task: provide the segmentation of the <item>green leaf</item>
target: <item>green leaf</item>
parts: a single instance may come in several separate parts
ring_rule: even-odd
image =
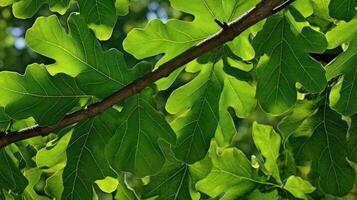
[[[278,200],[279,198],[278,191],[276,190],[270,191],[272,192],[267,192],[263,193],[261,192],[257,189],[255,190],[251,193],[248,195],[247,199],[250,200]]]
[[[36,155],[36,163],[37,167],[41,168],[48,167],[52,167],[58,164],[64,163],[66,160],[66,156],[65,154],[67,147],[72,135],[72,133],[68,133],[61,137],[54,145],[54,140],[53,142],[49,142],[46,146],[38,151]]]
[[[115,0],[116,15],[119,16],[124,16],[128,14],[129,12],[129,10],[130,0]]]
[[[118,179],[119,183],[118,189],[117,189],[115,197],[116,200],[136,200],[138,199],[134,192],[130,189],[128,187],[126,183],[125,182],[125,177],[123,173],[122,175],[120,175]]]
[[[183,163],[177,162],[172,162],[174,163],[169,163],[164,166],[162,171],[158,174],[150,178],[150,183],[143,188],[142,193],[142,198],[147,198],[159,195],[159,197],[164,198],[171,200],[182,199],[192,200],[190,193],[188,183],[189,185],[189,170],[187,165]]]
[[[64,170],[63,175],[64,193],[63,191],[62,199],[91,199],[93,192],[92,185],[96,180],[105,178],[107,176],[115,177],[115,173],[111,168],[108,161],[105,157],[104,152],[104,148],[109,140],[113,135],[116,129],[116,121],[118,116],[118,112],[114,110],[110,110],[95,118],[82,122],[75,127],[72,134],[71,140],[67,148],[67,164]]]
[[[158,143],[159,138],[167,141],[171,144],[175,144],[176,138],[174,133],[162,114],[155,109],[155,103],[152,97],[152,92],[149,88],[142,93],[130,98],[125,102],[124,107],[117,119],[120,124],[117,128],[115,134],[106,146],[107,156],[113,168],[119,171],[128,171],[134,173],[136,176],[141,177],[148,175],[152,175],[158,172],[166,161]]]
[[[291,193],[294,197],[307,200],[308,199],[309,199],[306,194],[312,193],[316,188],[313,186],[307,181],[297,176],[290,176],[285,183],[283,188]]]
[[[281,183],[278,164],[279,152],[281,143],[281,139],[280,135],[276,133],[272,126],[265,125],[259,124],[255,122],[253,124],[253,140],[257,148],[265,159],[264,165],[266,169],[275,180],[279,183]]]
[[[169,98],[166,105],[166,109],[169,113],[176,114],[180,112],[190,110],[179,117],[171,124],[176,133],[178,138],[177,144],[173,149],[177,158],[186,162],[187,163],[193,163],[204,158],[209,148],[211,139],[214,136],[218,123],[219,100],[222,89],[222,62],[214,63],[210,62],[204,67],[195,79],[183,86],[173,92]]]
[[[61,169],[48,178],[46,180],[46,185],[44,191],[45,189],[46,194],[57,199],[61,199],[62,194],[64,189],[62,177],[63,175],[63,169]]]
[[[330,20],[329,9],[330,0],[310,0],[313,6],[314,10],[314,15],[315,15],[320,18],[327,21]]]
[[[227,110],[229,106],[230,107],[233,108],[237,117],[242,118],[246,118],[252,111],[255,107],[256,105],[255,92],[255,88],[251,85],[245,81],[242,81],[232,76],[228,75],[227,74],[224,78],[224,85],[223,90],[221,96],[221,101],[223,105]]]
[[[4,7],[10,5],[16,1],[14,0],[0,0],[0,6]]]
[[[68,8],[70,0],[22,0],[14,2],[13,7],[13,13],[15,17],[22,19],[30,18],[34,16],[36,12],[40,9],[41,6],[45,4],[49,4],[50,10],[62,14],[64,14]]]
[[[78,3],[81,15],[84,16],[85,20],[88,25],[95,33],[97,37],[101,40],[108,40],[112,34],[115,25],[117,20],[116,9],[114,0],[78,0],[77,4]]]
[[[26,42],[32,49],[40,54],[56,60],[56,63],[49,65],[48,69],[51,74],[64,73],[74,77],[80,88],[87,94],[102,98],[107,96],[126,85],[136,78],[136,74],[129,70],[126,65],[124,59],[123,54],[117,50],[111,49],[107,51],[103,51],[101,46],[96,40],[93,34],[87,27],[83,19],[78,14],[71,14],[68,21],[69,29],[69,34],[65,32],[56,16],[44,17],[38,18],[32,28],[29,29],[26,34]]]
[[[340,21],[338,22],[336,26],[326,33],[326,38],[328,42],[328,49],[333,49],[339,46],[344,43],[349,42],[353,39],[354,39],[357,33],[357,18],[355,18],[348,22]]]
[[[235,148],[228,148],[223,151],[221,155],[217,155],[212,157],[213,168],[210,173],[207,177],[201,180],[196,184],[196,188],[200,191],[212,197],[216,197],[222,193],[225,193],[222,199],[226,200],[235,199],[239,197],[243,196],[250,191],[256,186],[256,182],[260,182],[255,178],[257,178],[249,161],[246,157],[243,152]]]
[[[142,193],[141,199],[144,199],[156,196],[160,199],[177,200],[183,200],[200,199],[198,195],[195,198],[194,190],[194,186],[197,181],[202,178],[206,176],[211,168],[211,164],[209,159],[205,159],[190,166],[177,160],[174,156],[169,146],[164,143],[163,147],[165,154],[166,160],[167,160],[162,170],[156,175],[150,177],[150,182],[142,188],[143,189],[138,192]]]
[[[5,111],[11,118],[20,120],[21,119],[25,119],[31,117],[35,118],[36,122],[41,125],[52,125],[57,122],[75,106],[77,105],[79,98],[86,97],[78,87],[74,79],[64,74],[60,74],[53,77],[49,75],[44,65],[35,64],[28,66],[24,76],[13,72],[0,72],[0,92],[3,96],[0,100],[0,106],[5,107]]]
[[[292,112],[292,113],[285,117],[279,122],[278,127],[279,132],[281,133],[283,138],[284,142],[286,142],[290,136],[298,136],[299,130],[300,132],[299,128],[304,121],[308,118],[312,116],[316,110],[316,106],[317,102],[315,101],[299,101],[294,108]]]
[[[330,0],[329,8],[330,12],[330,16],[334,18],[347,21],[351,20],[354,16],[356,12],[357,1],[355,0]]]
[[[105,177],[104,179],[96,180],[95,182],[101,191],[106,192],[104,193],[109,193],[109,194],[114,192],[117,188],[119,183],[118,180],[112,177]]]
[[[264,110],[270,113],[279,114],[283,113],[295,105],[297,98],[297,94],[295,84],[297,82],[301,83],[307,91],[314,93],[320,92],[325,88],[326,84],[325,72],[321,64],[310,57],[308,53],[313,52],[323,52],[327,45],[324,35],[311,29],[306,22],[297,22],[290,13],[286,12],[269,18],[264,26],[263,30],[258,33],[253,42],[257,55],[261,57],[259,61],[257,72],[258,79],[257,92],[257,99]]]
[[[18,168],[7,154],[5,149],[4,148],[0,150],[0,187],[1,189],[5,189],[13,191],[15,193],[22,193],[28,184],[28,182],[24,176],[22,174],[19,168]]]
[[[314,166],[312,173],[316,180],[318,185],[322,191],[338,196],[342,196],[348,193],[353,187],[355,180],[355,172],[346,160],[347,152],[347,142],[346,140],[347,126],[346,122],[342,120],[340,115],[336,112],[330,109],[328,105],[328,101],[324,99],[317,113],[310,118],[315,122],[312,127],[314,133],[308,141],[304,141],[305,145],[304,150],[308,152],[312,157],[312,164]]]
[[[357,152],[356,154],[357,146],[357,115],[355,115],[351,117],[351,124],[349,129],[348,144],[348,158],[352,161],[356,163],[357,163]]]
[[[351,115],[357,112],[357,103],[355,99],[357,99],[357,42],[357,38],[351,41],[347,50],[339,55],[335,60],[326,66],[327,78],[332,80],[332,78],[342,74],[343,78],[342,85],[337,85],[331,93],[330,96],[331,102],[331,106],[340,113],[344,115]]]
[[[173,58],[184,51],[204,40],[211,35],[219,31],[220,27],[213,21],[216,19],[227,23],[234,20],[254,6],[259,1],[255,0],[248,1],[238,0],[225,0],[221,1],[211,0],[206,0],[203,2],[200,0],[192,0],[188,5],[186,1],[176,0],[170,0],[172,8],[194,15],[195,17],[194,21],[190,22],[177,20],[170,20],[165,24],[158,20],[153,20],[143,29],[133,29],[128,35],[123,44],[125,50],[139,59],[157,55],[162,53],[166,55],[156,64],[158,66]],[[249,42],[249,34],[251,30],[248,30],[234,40],[229,46],[233,49],[238,49],[234,52],[244,59],[248,60],[254,58],[254,50]],[[142,48],[137,48],[139,46]]]
[[[38,185],[42,180],[41,181],[42,171],[38,168],[32,168],[24,171],[24,175],[27,179],[29,183],[26,188],[25,191],[25,195],[28,199],[45,200],[50,200],[48,197],[37,194],[35,188],[40,186]],[[43,188],[38,188],[41,189]]]
[[[127,0],[76,0],[81,14],[84,18],[89,27],[94,31],[97,37],[101,40],[108,40],[111,36],[115,25],[117,20],[117,16],[121,15],[122,16],[128,14],[129,1]],[[59,14],[64,14],[69,7],[70,0],[20,0],[16,2],[11,1],[7,0],[2,0],[0,3],[1,6],[9,5],[13,3],[13,11],[14,15],[18,18],[24,19],[33,17],[38,10],[45,4],[49,5],[51,11],[61,13]]]
[[[10,122],[11,124],[11,119],[9,117],[5,112],[5,109],[1,107],[0,108],[0,131],[2,131],[6,130],[9,126]]]

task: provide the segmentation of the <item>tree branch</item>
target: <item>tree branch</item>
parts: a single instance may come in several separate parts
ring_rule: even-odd
[[[168,76],[171,72],[204,54],[209,51],[222,45],[227,42],[231,41],[241,33],[258,22],[274,14],[277,8],[280,10],[292,2],[288,0],[282,4],[282,0],[263,0],[258,5],[242,16],[230,24],[224,29],[197,45],[189,49],[161,66],[156,70],[145,75],[106,98],[100,102],[91,105],[87,108],[68,115],[55,125],[51,127],[45,127],[35,126],[14,132],[6,133],[0,133],[0,149],[12,143],[37,136],[45,136],[53,132],[82,121],[95,117],[119,102],[138,93],[161,78]]]

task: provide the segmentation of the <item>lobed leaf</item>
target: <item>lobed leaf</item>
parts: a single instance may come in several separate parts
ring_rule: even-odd
[[[297,176],[290,176],[286,181],[283,188],[291,193],[295,197],[301,199],[305,199],[305,200],[309,199],[306,194],[312,193],[316,188],[313,186],[307,181]]]
[[[256,182],[260,182],[259,181],[254,173],[249,161],[246,157],[243,152],[235,148],[228,148],[223,151],[221,155],[217,155],[212,157],[213,168],[207,177],[201,180],[196,184],[196,188],[200,191],[212,197],[218,197],[224,190],[224,195],[222,199],[227,200],[236,199],[243,196],[256,187]]]
[[[117,128],[113,137],[106,146],[106,152],[109,160],[113,168],[119,171],[128,171],[133,173],[137,176],[141,177],[157,173],[162,167],[165,161],[165,158],[158,142],[159,139],[163,139],[171,144],[175,144],[176,138],[174,133],[162,114],[155,109],[155,106],[150,89],[148,89],[142,93],[130,98],[124,105],[124,107],[117,120],[120,124]]]
[[[139,59],[157,55],[162,53],[166,55],[156,64],[158,66],[173,58],[193,46],[204,40],[211,35],[219,31],[220,27],[215,22],[216,19],[222,22],[230,22],[234,20],[258,3],[258,0],[245,1],[241,0],[225,0],[221,1],[211,0],[205,0],[203,3],[202,0],[192,0],[188,5],[186,1],[177,0],[170,0],[172,7],[178,10],[194,15],[195,17],[194,21],[190,22],[177,20],[170,20],[165,24],[158,20],[153,20],[143,29],[135,29],[130,32],[123,43],[124,49]],[[254,30],[250,29],[245,32],[234,40],[230,45],[230,48],[234,49],[236,54],[244,59],[249,60],[254,58],[254,50],[249,41],[249,33]],[[137,48],[139,45],[141,48]]]
[[[72,14],[69,18],[68,22],[69,28],[69,35],[65,32],[56,16],[45,17],[39,17],[36,21],[32,28],[29,29],[26,34],[26,42],[33,50],[43,55],[55,60],[57,62],[47,67],[51,74],[64,73],[74,77],[80,88],[87,94],[103,98],[126,85],[135,78],[126,66],[123,56],[118,50],[112,49],[108,51],[103,51],[101,45],[97,42],[95,37],[87,27],[83,19],[78,14]]]
[[[117,16],[122,15],[126,15],[128,12],[129,1],[125,0],[76,0],[77,4],[79,8],[81,14],[84,18],[89,27],[94,31],[97,37],[101,40],[108,40],[111,36],[115,25],[117,20]],[[63,15],[67,11],[70,6],[70,0],[21,0],[17,1],[7,0],[0,0],[0,6],[7,6],[13,4],[13,12],[15,17],[23,19],[32,18],[36,13],[43,5],[48,4],[51,11],[56,12]]]
[[[261,56],[257,69],[258,82],[257,89],[257,99],[264,110],[273,114],[281,114],[285,112],[295,105],[297,98],[297,94],[295,84],[297,82],[301,83],[307,91],[314,93],[321,92],[325,87],[327,82],[325,76],[325,72],[321,64],[310,57],[308,53],[313,52],[322,52],[326,48],[327,44],[323,34],[313,30],[303,22],[297,22],[290,13],[282,13],[269,18],[264,26],[263,30],[259,32],[252,42],[254,46],[258,56]]]
[[[22,75],[12,72],[0,72],[0,92],[3,96],[0,100],[0,106],[4,107],[6,112],[11,118],[19,120],[31,117],[35,118],[36,122],[41,125],[52,125],[56,123],[72,109],[76,106],[80,98],[87,96],[79,89],[77,84],[72,77],[62,74],[54,76],[49,75],[44,65],[34,64],[27,67],[26,74]]]

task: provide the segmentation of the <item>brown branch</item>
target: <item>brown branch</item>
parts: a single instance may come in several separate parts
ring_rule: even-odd
[[[106,98],[100,102],[91,105],[87,108],[68,115],[62,120],[52,127],[44,127],[36,126],[13,132],[0,134],[0,149],[6,145],[36,136],[45,136],[53,132],[87,119],[93,118],[119,102],[138,93],[161,78],[167,76],[175,70],[209,51],[222,45],[227,42],[231,41],[241,33],[258,22],[274,14],[274,9],[278,7],[280,11],[283,7],[288,6],[290,2],[281,4],[283,0],[262,0],[262,2],[245,14],[230,24],[223,30],[197,45],[189,49],[161,66],[156,70],[145,75]]]

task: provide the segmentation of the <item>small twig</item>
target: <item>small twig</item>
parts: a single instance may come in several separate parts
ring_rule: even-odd
[[[223,23],[217,19],[213,20],[224,30],[227,30],[228,29],[228,25],[227,22],[223,22]]]

